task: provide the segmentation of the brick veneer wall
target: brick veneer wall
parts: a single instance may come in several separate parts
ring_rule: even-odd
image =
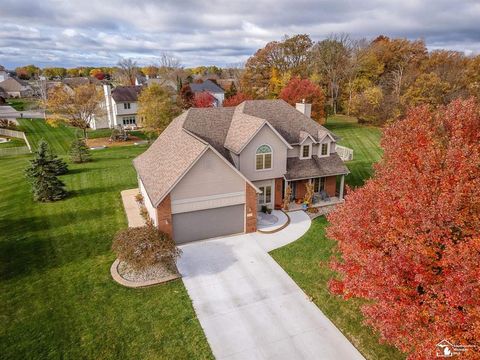
[[[281,209],[283,204],[282,194],[283,180],[282,178],[276,178],[275,181],[275,188],[274,193],[275,191],[274,200],[274,208],[278,210],[279,209]]]
[[[251,185],[246,182],[246,189],[245,196],[246,194],[245,215],[245,233],[257,232],[257,219],[256,214],[257,210],[257,195],[255,189]]]
[[[170,193],[164,199],[157,207],[157,224],[159,230],[163,232],[168,234],[173,237],[172,218]]]
[[[306,193],[306,189],[305,185],[308,180],[300,180],[296,182],[296,188],[295,199],[300,200],[298,199],[303,200],[304,198]]]
[[[325,190],[330,197],[331,197],[335,196],[336,192],[336,176],[329,176],[331,177],[326,177],[325,184]]]

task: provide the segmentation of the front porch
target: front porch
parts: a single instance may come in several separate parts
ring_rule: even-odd
[[[333,206],[344,202],[344,182],[345,174],[335,176],[315,177],[304,179],[298,179],[286,180],[285,178],[284,185],[283,194],[286,194],[289,187],[290,195],[290,202],[287,211],[305,210],[309,207],[318,208]],[[313,195],[309,204],[305,203],[308,185],[313,189]]]

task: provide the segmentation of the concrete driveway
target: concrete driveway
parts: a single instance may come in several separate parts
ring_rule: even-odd
[[[255,233],[192,243],[181,246],[183,253],[178,266],[198,317],[215,357],[221,359],[363,359],[361,355],[343,335],[309,299],[287,274],[265,251],[272,248],[271,242],[275,234],[267,235]],[[289,226],[278,233],[282,244],[296,240],[308,229],[311,220],[302,212],[290,213],[293,226]]]

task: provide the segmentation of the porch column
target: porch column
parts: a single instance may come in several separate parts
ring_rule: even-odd
[[[340,200],[343,200],[344,190],[344,179],[345,175],[343,175],[342,174],[340,183],[339,196]]]

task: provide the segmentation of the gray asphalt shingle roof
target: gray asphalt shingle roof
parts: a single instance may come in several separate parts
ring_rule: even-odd
[[[348,174],[349,170],[341,159],[338,154],[334,153],[327,157],[319,157],[314,155],[311,159],[300,159],[297,157],[287,158],[287,172],[285,176],[287,180],[305,179],[306,178],[330,176],[344,174]]]
[[[191,82],[190,87],[193,92],[199,92],[206,91],[214,93],[224,93],[224,90],[212,81],[210,80],[206,80],[201,83],[192,83]]]
[[[118,86],[113,89],[111,93],[113,98],[116,102],[137,102],[138,100],[138,96],[142,90],[144,88],[141,86]]]

